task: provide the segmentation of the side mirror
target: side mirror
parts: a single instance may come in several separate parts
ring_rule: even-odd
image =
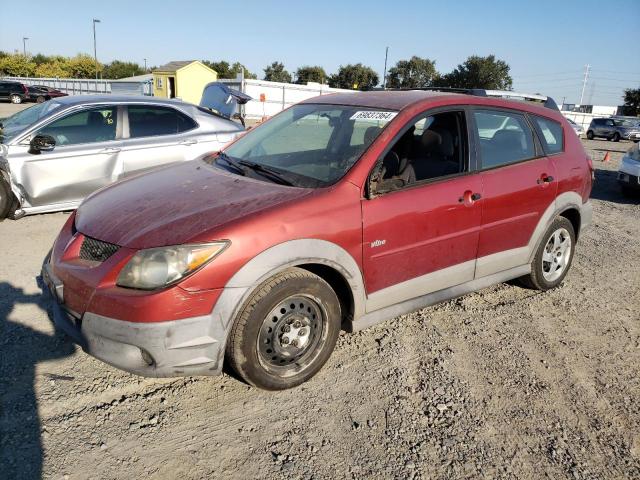
[[[56,144],[56,140],[52,136],[48,135],[40,135],[40,134],[33,137],[30,142],[30,153],[38,154],[42,152],[51,151],[55,148]]]

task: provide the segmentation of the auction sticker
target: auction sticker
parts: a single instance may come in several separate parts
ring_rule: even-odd
[[[358,111],[351,116],[349,120],[360,120],[379,121],[388,122],[392,120],[397,114],[397,112],[381,111]]]

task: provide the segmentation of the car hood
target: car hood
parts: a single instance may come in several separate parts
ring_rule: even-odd
[[[152,171],[115,184],[96,192],[87,198],[78,209],[75,221],[76,229],[85,235],[107,242],[136,249],[188,243],[197,239],[202,241],[208,232],[229,223],[272,207],[307,195],[314,190],[285,186],[244,177],[224,171],[201,160],[195,160]]]

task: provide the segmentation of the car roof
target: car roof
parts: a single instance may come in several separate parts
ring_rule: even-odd
[[[54,102],[67,106],[86,104],[119,103],[136,103],[140,102],[149,103],[160,105],[166,105],[188,107],[193,105],[180,100],[170,99],[160,99],[155,97],[139,95],[117,95],[106,94],[102,95],[72,95],[56,98]]]
[[[402,110],[412,105],[431,100],[451,100],[455,103],[483,106],[490,106],[514,109],[554,117],[562,116],[558,109],[546,107],[541,103],[491,96],[472,95],[447,91],[413,90],[375,90],[377,91],[345,92],[327,94],[305,100],[300,103],[317,104],[329,104],[392,110]]]

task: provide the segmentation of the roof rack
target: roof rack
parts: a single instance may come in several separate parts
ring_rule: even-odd
[[[410,88],[388,89],[393,91],[414,90],[435,91],[466,94],[469,95],[487,97],[495,97],[542,103],[544,107],[556,110],[560,110],[559,109],[555,101],[550,97],[537,94],[532,94],[522,93],[505,90],[491,90],[475,88],[469,88],[433,87],[420,87],[418,88]]]

